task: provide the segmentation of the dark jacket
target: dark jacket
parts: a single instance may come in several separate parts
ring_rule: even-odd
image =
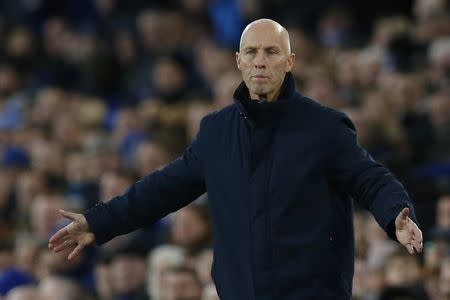
[[[301,95],[296,91],[293,76],[288,72],[278,100],[272,103],[260,103],[249,100],[248,90],[243,83],[236,90],[234,104],[203,118],[197,137],[183,155],[162,170],[154,172],[136,183],[123,195],[91,209],[85,215],[99,245],[118,235],[126,233],[152,222],[186,205],[207,190],[214,228],[214,256],[212,274],[221,300],[263,300],[350,299],[354,264],[353,213],[351,197],[371,211],[380,225],[393,238],[392,222],[403,207],[410,207],[413,220],[415,220],[413,209],[408,196],[402,185],[382,166],[374,161],[367,152],[358,145],[353,124],[344,114],[325,107]]]

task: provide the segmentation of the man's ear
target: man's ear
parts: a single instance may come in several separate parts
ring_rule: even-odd
[[[284,71],[288,72],[291,71],[292,67],[293,68],[295,61],[295,54],[293,53],[291,53],[288,58],[286,64],[286,70]]]
[[[241,63],[239,52],[236,52],[235,54],[237,67],[240,71],[240,61]]]

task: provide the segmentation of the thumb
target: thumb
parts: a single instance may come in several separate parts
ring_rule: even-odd
[[[66,211],[62,209],[60,209],[59,212],[62,216],[69,219],[73,221],[76,221],[77,217],[77,214],[72,212]]]
[[[399,214],[396,219],[396,225],[397,227],[401,227],[406,224],[409,214],[409,208],[405,207]]]
[[[409,215],[409,208],[405,207],[401,212],[400,215],[401,213],[401,219],[404,221],[406,221]]]

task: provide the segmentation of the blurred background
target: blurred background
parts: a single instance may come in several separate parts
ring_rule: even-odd
[[[0,0],[0,299],[71,300],[218,300],[210,275],[212,234],[206,194],[191,205],[147,228],[116,238],[101,248],[90,248],[74,261],[66,262],[67,253],[53,254],[47,249],[48,237],[68,222],[57,215],[60,208],[81,212],[100,201],[106,202],[145,174],[162,167],[177,156],[191,142],[203,115],[233,103],[232,93],[242,79],[236,69],[234,54],[238,47],[241,30],[252,20],[263,17],[273,18],[289,29],[293,51],[298,55],[293,73],[301,93],[331,107],[345,111],[356,125],[360,143],[404,183],[414,202],[425,240],[424,253],[419,256],[410,256],[395,243],[389,240],[370,215],[356,207],[355,221],[356,259],[353,293],[356,300],[379,300],[450,299],[450,2],[446,0],[348,1],[228,0]]]

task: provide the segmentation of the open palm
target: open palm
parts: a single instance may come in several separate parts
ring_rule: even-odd
[[[67,258],[70,260],[76,256],[87,246],[95,242],[95,237],[93,233],[89,231],[89,227],[87,222],[85,218],[82,214],[78,214],[61,210],[60,209],[60,214],[65,217],[73,221],[61,229],[52,236],[49,240],[48,247],[54,251],[59,252],[68,249],[73,249]]]
[[[423,239],[421,230],[418,227],[409,217],[409,208],[404,208],[397,217],[395,221],[396,232],[396,236],[399,242],[404,246],[405,246],[409,253],[413,254],[422,252],[423,246]]]

